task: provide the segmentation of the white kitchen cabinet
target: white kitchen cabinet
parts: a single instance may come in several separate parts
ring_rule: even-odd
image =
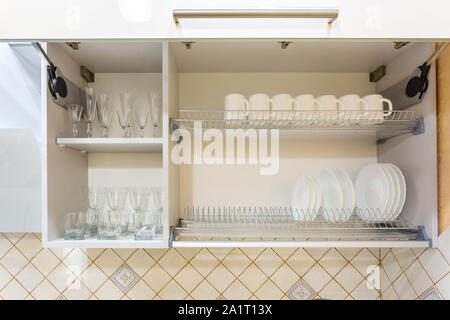
[[[107,0],[70,2],[54,0],[44,0],[37,2],[19,0],[11,2],[3,2],[1,7],[3,14],[0,20],[0,40],[36,39],[58,40],[69,39],[162,39],[265,38],[297,39],[302,38],[371,39],[443,39],[450,38],[447,15],[450,10],[450,3],[446,0],[436,0],[428,3],[418,0],[384,0],[372,1],[350,0],[305,0],[301,1],[285,0],[266,0],[262,1],[244,0],[211,1],[205,0],[169,0],[165,1],[143,0]],[[255,9],[278,10],[315,9],[322,10],[331,9],[339,11],[337,20],[330,25],[323,19],[209,19],[182,20],[178,26],[174,22],[173,11],[182,9],[212,10],[223,9],[232,9],[236,10]]]
[[[395,50],[392,42],[293,42],[284,50],[276,40],[246,41],[198,41],[189,49],[181,42],[81,42],[79,51],[74,51],[63,43],[48,43],[47,52],[65,76],[81,88],[87,84],[78,76],[81,63],[96,73],[93,87],[116,96],[122,90],[134,90],[137,94],[152,90],[161,92],[163,101],[162,138],[145,138],[121,139],[116,120],[111,138],[71,138],[65,109],[59,106],[48,96],[44,80],[43,135],[46,139],[43,145],[43,245],[51,247],[233,247],[281,246],[330,247],[423,247],[437,245],[437,177],[435,74],[432,66],[429,76],[429,88],[423,100],[411,108],[396,111],[396,118],[380,123],[351,126],[342,123],[304,128],[300,122],[290,121],[248,123],[236,121],[232,126],[223,120],[223,98],[228,93],[241,93],[247,96],[256,93],[265,93],[272,96],[278,93],[288,93],[294,96],[301,93],[342,95],[355,92],[361,96],[383,91],[415,71],[434,52],[434,43],[412,43]],[[344,168],[353,178],[364,165],[378,162],[392,162],[404,172],[407,188],[406,204],[399,220],[388,223],[333,225],[314,223],[303,225],[271,223],[245,225],[219,220],[225,209],[236,213],[234,208],[286,208],[290,206],[292,187],[298,174],[317,173],[323,169]],[[164,231],[160,240],[143,242],[126,239],[115,241],[90,240],[62,241],[64,212],[84,209],[87,201],[81,191],[85,186],[114,185],[132,186],[133,182],[138,185],[148,184],[163,187],[164,207]],[[194,120],[203,121],[204,128],[280,128],[279,171],[273,175],[260,175],[260,165],[245,164],[225,165],[191,164],[175,165],[170,158],[179,136],[170,132],[177,128],[192,130]],[[369,82],[369,73],[381,65],[386,65],[386,75],[377,82]],[[195,212],[213,221],[196,220],[192,219]],[[412,132],[422,124],[425,132]],[[275,220],[277,214],[269,209]]]

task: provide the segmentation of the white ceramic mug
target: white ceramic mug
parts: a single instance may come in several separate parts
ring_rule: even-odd
[[[252,119],[265,120],[270,119],[270,113],[271,107],[273,103],[271,98],[268,95],[264,94],[254,94],[249,97],[249,118]]]
[[[249,102],[245,97],[244,95],[240,94],[232,93],[234,94],[229,94],[225,96],[225,110],[231,112],[226,112],[225,114],[225,118],[226,120],[237,119],[245,119],[245,115],[247,110],[248,110]]]
[[[320,109],[320,102],[313,95],[309,94],[303,94],[295,97],[294,100],[297,104],[293,106],[295,111],[302,111],[293,114],[296,120],[311,120],[317,118],[316,110]]]
[[[337,119],[337,111],[341,106],[342,108],[342,102],[333,95],[322,95],[317,98],[319,105],[318,110],[321,111],[318,116],[320,121],[321,120],[333,120]]]
[[[303,94],[295,97],[294,100],[296,103],[296,105],[294,105],[294,110],[301,111],[314,111],[320,108],[320,103],[313,95],[309,94]]]
[[[348,120],[361,119],[364,115],[362,111],[367,109],[367,103],[365,100],[361,99],[359,95],[355,94],[350,94],[339,97],[339,99],[342,103],[339,109],[341,111],[345,111],[338,114],[340,119]]]
[[[272,119],[281,120],[292,119],[292,112],[293,108],[297,105],[296,101],[293,99],[291,95],[287,94],[278,94],[274,96],[273,96],[271,100],[272,100]]]
[[[362,98],[367,104],[366,110],[369,111],[368,117],[369,115],[370,119],[383,119],[383,117],[387,117],[391,114],[393,110],[393,106],[391,101],[390,100],[383,97],[382,95],[378,94],[372,94],[366,96]],[[388,105],[388,111],[384,111],[384,103],[385,101]],[[370,111],[378,111],[378,112],[371,114]]]

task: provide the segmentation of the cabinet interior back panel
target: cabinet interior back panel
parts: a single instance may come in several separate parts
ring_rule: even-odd
[[[306,136],[280,133],[279,164],[277,173],[273,175],[261,175],[260,168],[265,166],[260,164],[248,164],[248,157],[246,164],[222,165],[193,164],[180,166],[180,208],[195,205],[242,205],[267,205],[290,206],[292,189],[298,174],[317,174],[323,169],[344,168],[354,178],[363,165],[377,162],[377,149],[374,137],[360,136],[335,136],[315,134]],[[339,96],[350,93],[355,93],[362,96],[375,92],[375,85],[369,82],[367,73],[180,73],[179,78],[179,93],[180,109],[223,109],[224,95],[231,93],[241,93],[248,97],[254,93],[265,93],[271,96],[280,93],[288,93],[293,96],[304,93],[311,93],[317,96],[324,94],[332,94]],[[203,147],[209,143],[204,141]]]
[[[162,187],[162,153],[143,153],[139,154],[131,153],[89,153],[88,158],[88,177],[90,186],[104,186],[108,187],[121,186],[126,187],[143,186]],[[161,97],[162,87],[162,73],[95,73],[95,82],[90,85],[100,93],[106,93],[109,98],[109,102],[114,111],[112,121],[109,130],[109,137],[122,137],[122,130],[119,124],[116,110],[120,109],[121,105],[120,94],[127,92],[131,94],[131,109],[148,106],[148,93],[155,92]],[[131,137],[139,137],[139,132],[135,115],[133,113],[131,125]],[[152,137],[153,133],[150,114],[148,120],[145,130],[145,137]],[[94,121],[94,136],[101,136],[101,127],[99,121]]]

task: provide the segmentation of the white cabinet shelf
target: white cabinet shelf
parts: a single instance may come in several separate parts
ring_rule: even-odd
[[[88,152],[107,153],[162,153],[163,138],[57,138],[55,143],[62,147],[68,147],[82,151]]]
[[[55,240],[47,242],[47,247],[54,248],[116,248],[167,248],[168,245],[166,240],[161,239],[137,241],[133,239],[106,240],[89,239],[81,240],[66,240],[62,238]]]

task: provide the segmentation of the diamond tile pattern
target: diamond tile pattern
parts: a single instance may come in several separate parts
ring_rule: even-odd
[[[0,299],[66,299],[70,300],[127,299],[287,299],[297,300],[320,298],[339,299],[448,299],[449,274],[448,253],[438,249],[415,250],[407,249],[324,248],[211,248],[145,249],[42,249],[40,234],[30,233],[0,234]],[[366,285],[372,276],[379,276],[379,285],[376,289]],[[382,267],[377,272],[367,275],[367,268],[374,265]]]
[[[387,274],[387,278],[384,277],[380,278],[388,283],[381,283],[382,299],[396,297],[396,299],[422,299],[420,300],[450,299],[450,266],[449,262],[446,258],[449,254],[450,226],[439,237],[439,249],[430,248],[426,249],[416,248],[412,250],[408,249],[400,249],[394,248],[387,251],[381,258],[380,264],[383,270]]]

